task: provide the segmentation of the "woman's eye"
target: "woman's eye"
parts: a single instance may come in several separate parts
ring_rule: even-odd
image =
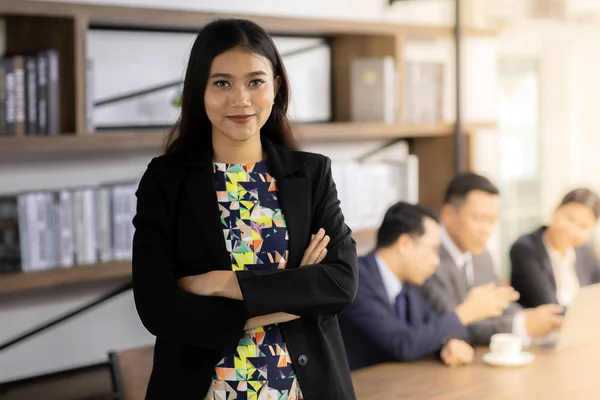
[[[229,85],[227,81],[218,81],[214,82],[214,85],[220,88],[224,88],[228,86]]]
[[[265,81],[260,79],[255,79],[250,82],[250,86],[252,86],[257,87],[262,85]]]

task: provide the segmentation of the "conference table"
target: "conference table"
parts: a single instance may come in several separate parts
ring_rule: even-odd
[[[474,364],[457,367],[447,367],[438,360],[429,359],[408,363],[387,363],[354,371],[352,377],[358,400],[391,400],[395,399],[410,400],[468,400],[473,399],[496,400],[533,399],[554,400],[593,400],[600,399],[600,341],[572,348],[560,350],[548,349],[527,349],[536,356],[533,363],[519,367],[494,367],[482,362],[482,356],[489,351],[487,347],[476,348]]]

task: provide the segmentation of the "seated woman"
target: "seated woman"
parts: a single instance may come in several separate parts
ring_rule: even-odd
[[[600,216],[600,199],[597,194],[586,188],[578,188],[566,194],[554,212],[551,223],[547,226],[543,226],[531,233],[520,237],[511,247],[510,256],[512,266],[511,277],[511,284],[520,294],[520,304],[525,307],[535,307],[542,304],[553,303],[567,307],[580,287],[600,282],[600,267],[592,248],[586,244],[596,223]]]

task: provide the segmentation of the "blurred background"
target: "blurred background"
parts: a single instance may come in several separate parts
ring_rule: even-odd
[[[153,343],[153,339],[140,324],[128,288],[136,184],[151,158],[160,153],[164,134],[177,117],[179,92],[190,48],[199,27],[217,14],[254,18],[272,33],[290,74],[293,98],[290,113],[304,148],[330,155],[345,216],[363,253],[370,248],[383,211],[393,202],[404,199],[439,207],[445,185],[456,170],[470,169],[490,177],[501,188],[502,210],[490,247],[502,278],[509,275],[508,249],[516,238],[548,220],[563,194],[579,185],[600,191],[600,139],[596,98],[600,90],[600,0],[459,0],[460,29],[456,30],[457,2],[453,0],[251,0],[109,0],[58,2],[53,1],[0,0],[0,164],[0,397],[59,399],[110,398],[109,352]],[[366,181],[378,183],[367,194],[359,188]],[[77,314],[53,324],[71,311]]]

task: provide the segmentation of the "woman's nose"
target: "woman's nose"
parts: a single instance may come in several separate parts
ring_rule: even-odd
[[[246,107],[250,105],[250,96],[248,90],[244,88],[238,88],[231,91],[230,106],[233,108],[242,108]]]

